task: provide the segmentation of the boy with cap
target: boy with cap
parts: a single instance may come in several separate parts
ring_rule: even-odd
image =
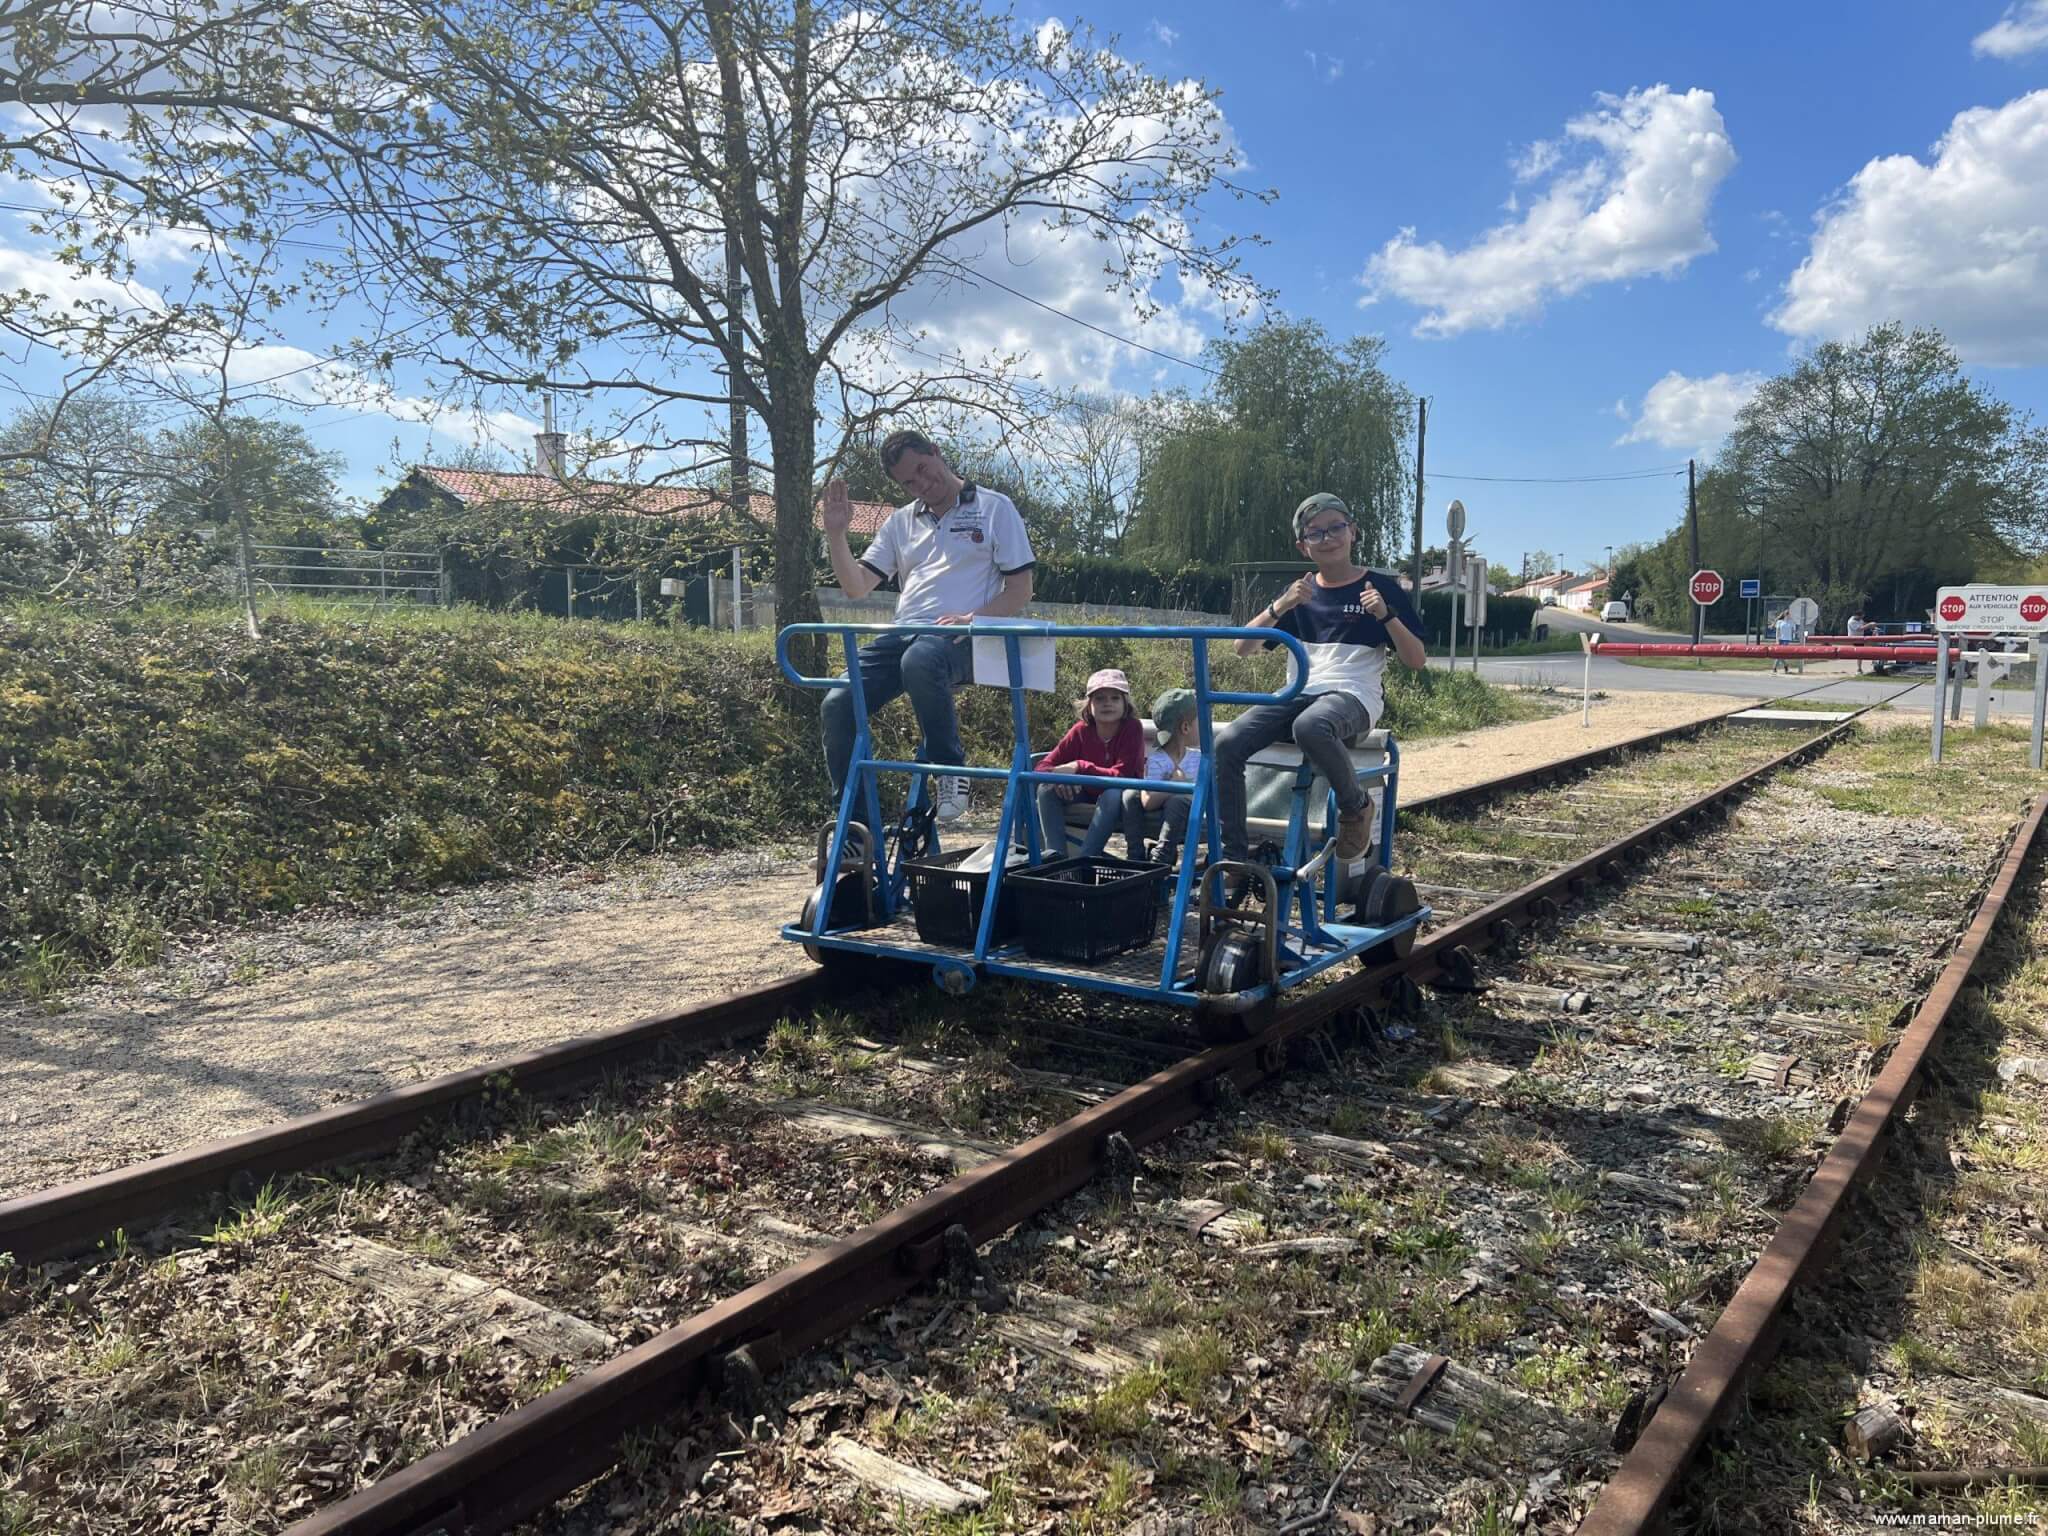
[[[1338,805],[1337,858],[1348,862],[1364,854],[1370,844],[1369,795],[1357,782],[1346,744],[1368,733],[1384,711],[1382,676],[1388,647],[1411,669],[1427,664],[1419,619],[1409,596],[1392,577],[1352,563],[1355,525],[1343,500],[1325,491],[1303,499],[1292,517],[1298,550],[1316,566],[1247,624],[1273,628],[1300,639],[1310,660],[1303,692],[1286,704],[1252,706],[1215,737],[1215,782],[1225,858],[1243,860],[1247,853],[1245,764],[1257,751],[1289,737],[1334,789]],[[1278,642],[1239,638],[1234,647],[1243,656]]]

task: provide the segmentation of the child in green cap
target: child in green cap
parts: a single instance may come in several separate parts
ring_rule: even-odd
[[[1196,744],[1199,734],[1196,694],[1186,689],[1170,689],[1153,701],[1151,716],[1157,745],[1147,754],[1143,776],[1149,780],[1194,783],[1202,756]],[[1129,854],[1134,859],[1144,859],[1147,832],[1164,830],[1154,861],[1172,866],[1178,862],[1180,846],[1186,839],[1192,796],[1173,792],[1131,789],[1123,792],[1124,827]]]

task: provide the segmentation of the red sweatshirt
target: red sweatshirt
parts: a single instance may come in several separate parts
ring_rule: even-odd
[[[1125,716],[1115,736],[1105,743],[1091,720],[1082,719],[1037,763],[1037,769],[1140,779],[1144,776],[1145,749],[1143,733],[1136,718]],[[1091,802],[1099,798],[1100,790],[1080,790],[1078,797]]]

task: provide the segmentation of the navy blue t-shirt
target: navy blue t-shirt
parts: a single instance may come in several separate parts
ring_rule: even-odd
[[[1411,598],[1392,576],[1369,570],[1356,581],[1335,588],[1312,580],[1310,600],[1281,614],[1274,628],[1299,638],[1309,656],[1309,674],[1304,693],[1310,695],[1339,691],[1351,694],[1363,704],[1374,722],[1382,717],[1384,705],[1382,678],[1386,648],[1392,643],[1385,623],[1365,611],[1361,594],[1368,583],[1384,597],[1390,619],[1398,619],[1419,639],[1423,630]],[[1267,649],[1279,642],[1266,641]]]

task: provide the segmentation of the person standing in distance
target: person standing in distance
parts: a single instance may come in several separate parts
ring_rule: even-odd
[[[1295,510],[1292,523],[1298,550],[1316,566],[1248,622],[1251,627],[1272,627],[1302,641],[1310,662],[1303,693],[1285,704],[1253,706],[1215,737],[1215,780],[1224,858],[1243,860],[1248,852],[1245,764],[1257,751],[1290,737],[1334,789],[1338,803],[1337,858],[1348,862],[1364,854],[1371,842],[1369,793],[1357,782],[1346,744],[1368,733],[1384,712],[1383,677],[1386,652],[1390,647],[1406,667],[1426,666],[1420,623],[1410,597],[1393,578],[1353,563],[1355,528],[1345,502],[1328,492],[1308,496]],[[1240,637],[1234,646],[1240,656],[1273,647],[1277,642]]]
[[[895,623],[964,626],[978,617],[1015,617],[1031,600],[1035,559],[1021,516],[1009,497],[956,476],[932,442],[913,430],[888,435],[878,453],[884,472],[916,499],[892,512],[861,557],[854,557],[848,540],[853,509],[845,481],[835,478],[825,489],[823,520],[831,563],[842,591],[858,600],[889,579],[898,582]],[[922,733],[918,760],[942,766],[965,763],[953,693],[971,674],[971,645],[967,636],[881,634],[859,649],[864,695],[870,714],[907,692]],[[851,759],[856,724],[850,687],[830,689],[822,706],[825,755],[834,798],[842,792]],[[936,818],[943,823],[956,820],[968,806],[968,780],[962,775],[934,775],[932,789]]]

